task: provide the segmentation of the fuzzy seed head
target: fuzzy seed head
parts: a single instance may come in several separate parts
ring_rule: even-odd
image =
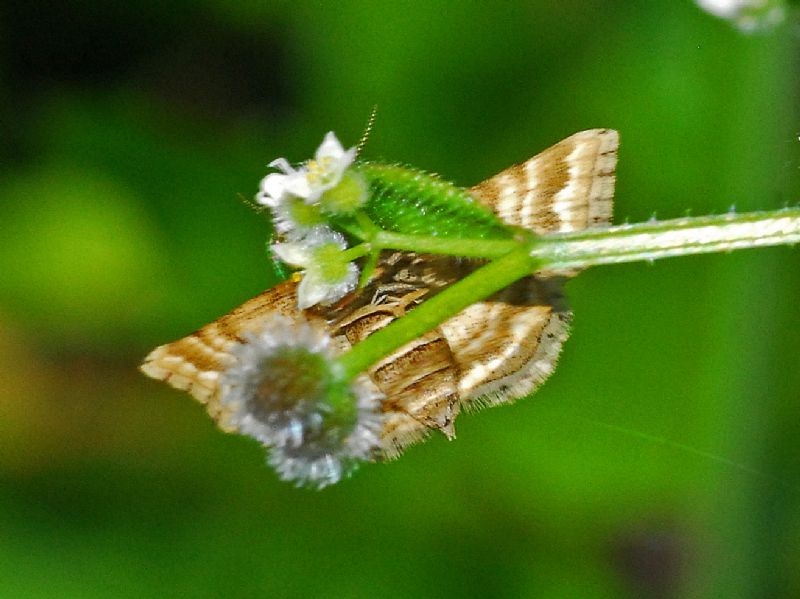
[[[259,334],[247,334],[245,341],[230,350],[236,361],[223,373],[220,401],[232,413],[229,421],[243,434],[253,437],[270,449],[269,462],[283,479],[295,482],[298,486],[323,487],[336,482],[349,473],[361,461],[373,459],[380,445],[381,415],[381,395],[368,379],[362,378],[352,382],[341,379],[335,367],[335,355],[331,340],[322,327],[280,316],[271,316]]]

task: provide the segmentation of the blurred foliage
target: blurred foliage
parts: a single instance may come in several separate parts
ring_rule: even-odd
[[[800,597],[799,331],[800,257],[797,249],[772,249],[589,270],[567,287],[577,318],[557,372],[533,399],[459,419],[458,441],[435,438],[392,464],[365,467],[351,480],[318,494],[279,484],[255,442],[219,433],[192,399],[140,376],[135,366],[151,347],[190,332],[275,282],[264,248],[270,224],[239,200],[253,195],[270,159],[307,157],[326,130],[334,129],[344,142],[355,143],[374,103],[380,114],[365,156],[413,164],[468,186],[578,130],[603,126],[621,130],[616,222],[726,211],[775,208],[798,201],[798,45],[794,22],[761,36],[745,36],[686,1],[370,2],[117,2],[35,0],[4,5],[0,20],[0,381],[0,595],[13,598],[333,596],[340,597]]]

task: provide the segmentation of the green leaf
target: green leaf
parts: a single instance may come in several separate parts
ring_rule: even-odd
[[[385,230],[412,235],[420,235],[469,239],[508,239],[513,236],[514,230],[502,222],[487,208],[479,203],[466,191],[425,172],[401,166],[361,163],[353,167],[365,177],[369,184],[370,196],[364,210],[373,222]]]

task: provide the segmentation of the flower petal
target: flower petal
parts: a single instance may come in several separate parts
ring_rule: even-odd
[[[285,191],[285,186],[287,175],[276,173],[272,173],[263,178],[260,184],[260,190],[256,197],[256,201],[261,204],[271,207],[277,206],[283,198]]]
[[[296,171],[286,159],[281,157],[274,160],[267,165],[272,168],[276,168],[282,171],[286,174],[292,174],[296,172]]]
[[[334,132],[330,131],[325,136],[322,143],[318,148],[315,155],[316,160],[319,161],[324,157],[328,157],[338,162],[345,153],[345,151],[342,145],[339,141]]]
[[[303,268],[307,268],[313,260],[313,256],[311,252],[308,244],[302,242],[294,243],[279,243],[271,245],[271,251],[282,261],[293,266]]]
[[[307,198],[312,194],[312,190],[307,178],[305,170],[300,170],[290,175],[286,175],[287,179],[285,185],[285,189],[287,193],[303,198]]]
[[[307,271],[297,289],[298,308],[302,310],[308,308],[321,302],[326,299],[330,287],[324,283],[315,275]]]
[[[357,150],[355,147],[345,150],[333,132],[328,132],[318,149],[315,156],[318,162],[323,161],[324,157],[329,159],[334,163],[328,168],[333,175],[333,182],[325,187],[329,188],[335,185],[340,179],[343,172],[354,162]]]

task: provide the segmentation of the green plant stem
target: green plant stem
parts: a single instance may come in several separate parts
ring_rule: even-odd
[[[337,360],[345,377],[353,378],[407,343],[419,337],[468,306],[487,297],[524,276],[543,270],[553,271],[635,261],[651,261],[660,258],[774,245],[800,243],[800,207],[774,211],[677,219],[538,237],[531,241],[519,240],[500,241],[439,239],[380,232],[374,233],[369,243],[388,249],[442,253],[496,259],[472,273],[356,345]],[[508,248],[502,256],[496,257],[501,248]],[[469,253],[457,254],[458,247]]]
[[[520,246],[520,239],[494,239],[441,237],[400,233],[381,229],[373,222],[365,212],[360,211],[355,214],[355,223],[341,222],[340,226],[352,235],[368,243],[376,250],[387,249],[458,256],[465,257],[491,259],[500,257]],[[518,237],[523,237],[529,240],[534,238],[533,234],[520,230]]]
[[[500,257],[519,247],[521,242],[515,239],[499,240],[450,238],[403,234],[380,230],[371,237],[370,242],[379,248],[428,253],[451,255],[463,257],[494,259]]]
[[[406,315],[368,337],[338,359],[339,364],[346,378],[353,378],[402,346],[424,334],[471,304],[496,292],[537,269],[537,260],[531,257],[529,245],[525,244],[477,270],[425,302]]]
[[[557,234],[540,237],[531,254],[540,260],[548,270],[560,270],[637,261],[650,261],[661,258],[778,245],[800,243],[800,207],[782,210],[678,219],[612,227],[566,234]]]
[[[353,247],[342,251],[342,259],[346,261],[351,261],[364,256],[368,255],[372,250],[369,244],[363,243]]]

